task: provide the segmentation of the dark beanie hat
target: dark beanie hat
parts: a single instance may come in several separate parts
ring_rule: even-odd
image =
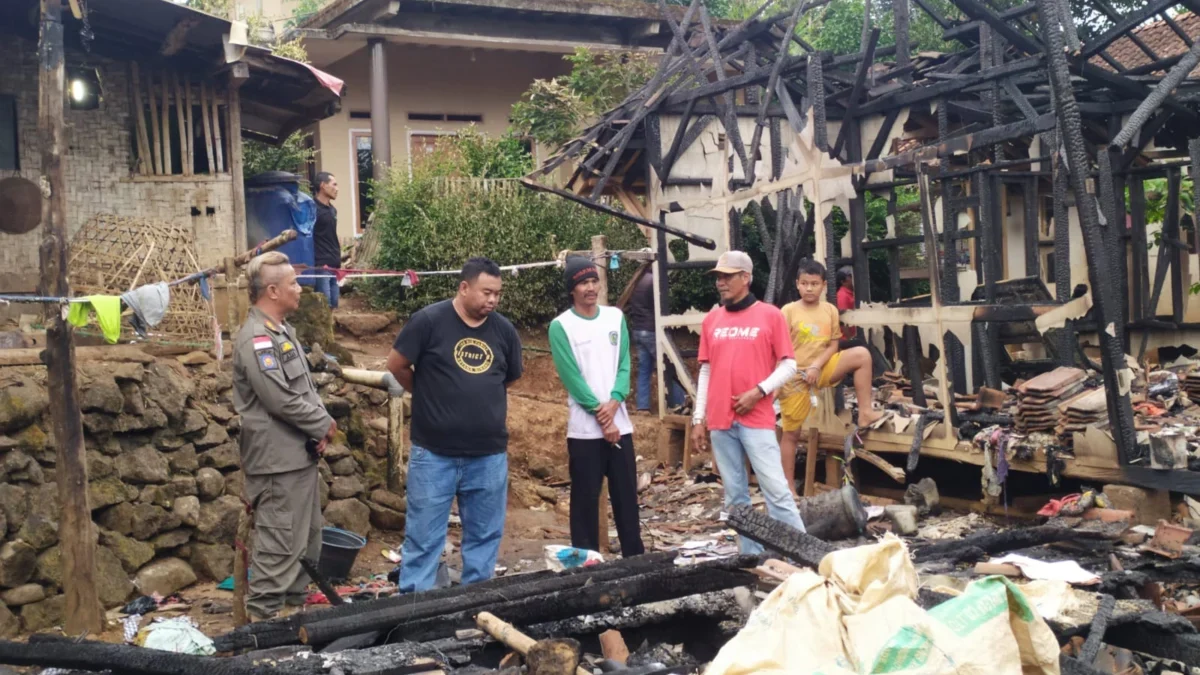
[[[565,269],[565,281],[568,294],[572,292],[575,286],[579,283],[588,279],[598,279],[599,277],[596,267],[590,258],[579,256],[571,256],[566,258]]]

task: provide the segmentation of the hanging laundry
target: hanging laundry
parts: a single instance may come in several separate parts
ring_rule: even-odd
[[[146,337],[149,328],[157,326],[162,320],[166,313],[170,300],[170,291],[167,282],[160,282],[139,287],[125,293],[119,298],[135,313],[131,320],[131,325],[140,336]]]
[[[212,296],[207,276],[201,276],[198,280],[199,289],[202,296],[206,301],[212,301]]]
[[[419,282],[419,278],[416,272],[410,269],[405,271],[401,283],[402,287],[415,287]]]
[[[67,319],[73,326],[84,327],[88,325],[90,314],[94,312],[104,337],[108,343],[116,343],[120,337],[121,329],[121,298],[117,296],[94,295],[74,300],[70,303],[70,307]]]

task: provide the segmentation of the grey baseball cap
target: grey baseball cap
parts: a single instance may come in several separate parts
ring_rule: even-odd
[[[721,254],[714,268],[710,273],[717,273],[734,274],[744,272],[749,274],[753,274],[753,263],[749,255],[743,251],[731,250]]]

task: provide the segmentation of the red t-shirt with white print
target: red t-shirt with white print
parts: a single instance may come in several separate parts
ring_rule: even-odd
[[[727,430],[736,421],[749,428],[772,429],[776,426],[772,395],[766,395],[747,415],[736,415],[733,408],[733,398],[758,385],[774,371],[780,360],[795,357],[788,327],[780,310],[769,303],[758,301],[748,308],[734,312],[722,307],[709,312],[702,325],[698,359],[700,363],[710,363],[706,412],[708,429]]]

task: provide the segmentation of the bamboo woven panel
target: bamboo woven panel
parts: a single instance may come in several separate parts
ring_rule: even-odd
[[[68,270],[71,285],[75,295],[119,295],[136,287],[161,281],[170,282],[199,270],[192,233],[189,228],[155,221],[101,214],[85,224],[72,240]],[[176,340],[211,345],[214,333],[213,311],[195,283],[171,287],[169,308],[163,322],[150,331],[155,339],[167,341]],[[126,321],[123,325],[123,336],[131,336],[135,333]]]

